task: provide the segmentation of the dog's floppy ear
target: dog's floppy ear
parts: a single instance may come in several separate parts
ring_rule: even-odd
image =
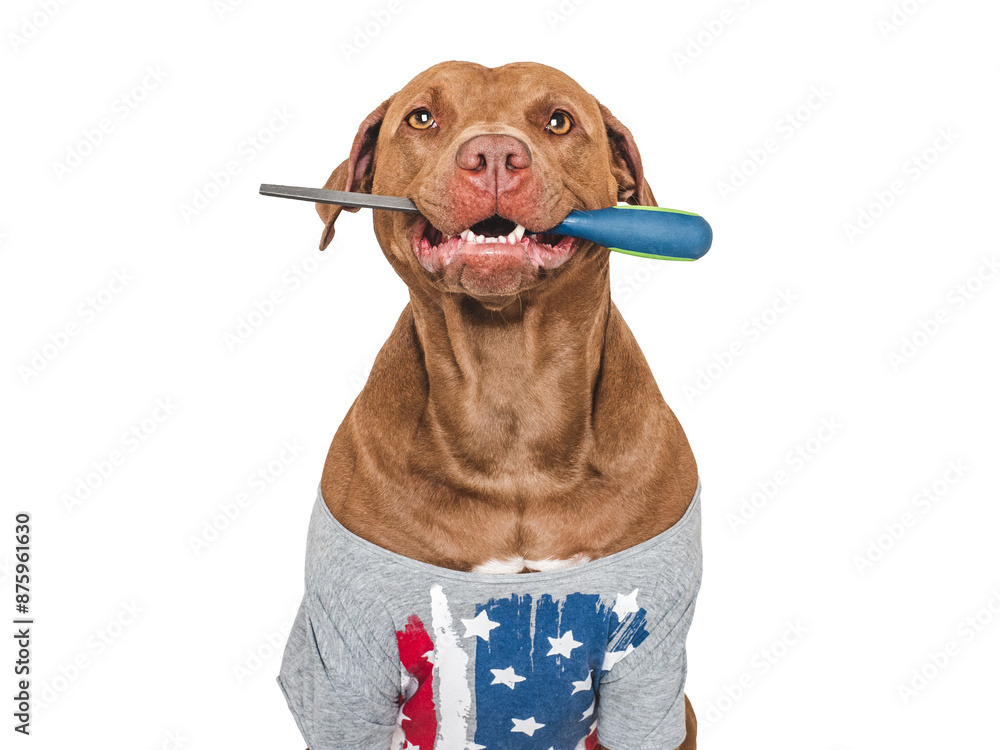
[[[618,200],[635,205],[657,206],[652,190],[644,177],[640,154],[631,133],[610,111],[607,107],[599,103],[600,110],[603,118],[611,152],[611,170],[618,184]]]
[[[377,138],[385,115],[391,100],[391,96],[371,113],[362,123],[355,137],[349,157],[334,170],[324,185],[324,189],[370,193],[372,185],[375,164],[374,160]],[[316,208],[325,226],[320,242],[320,250],[324,250],[332,240],[335,232],[334,225],[342,210],[357,212],[359,208],[349,208],[328,204],[316,204]]]

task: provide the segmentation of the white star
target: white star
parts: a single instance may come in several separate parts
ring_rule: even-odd
[[[626,656],[633,651],[635,647],[631,643],[624,651],[612,651],[606,652],[603,664],[602,669],[606,671],[611,669]]]
[[[582,721],[593,714],[595,707],[596,703],[596,699],[594,699],[591,704],[590,707],[583,712],[581,720]]]
[[[578,692],[591,690],[592,686],[592,670],[588,672],[588,677],[584,680],[572,682],[574,689],[571,694],[572,695]]]
[[[524,720],[512,719],[514,726],[510,732],[522,732],[530,736],[538,729],[545,726],[544,724],[537,723],[533,717]]]
[[[434,663],[434,650],[432,649],[426,652],[421,656],[425,659],[432,664]]]
[[[546,655],[558,654],[563,656],[570,657],[572,649],[582,645],[583,642],[575,641],[572,636],[572,631],[568,630],[559,638],[548,638],[552,647]]]
[[[495,669],[490,670],[494,676],[494,680],[491,684],[504,684],[513,690],[516,682],[524,681],[527,678],[515,674],[514,668],[511,666],[503,670]]]
[[[627,614],[638,612],[639,608],[636,598],[639,589],[634,589],[628,596],[618,592],[613,610],[622,621]]]
[[[489,642],[489,634],[492,629],[500,626],[500,624],[490,620],[485,610],[483,610],[473,619],[462,618],[462,622],[466,628],[465,637],[477,636],[482,637],[485,641]]]

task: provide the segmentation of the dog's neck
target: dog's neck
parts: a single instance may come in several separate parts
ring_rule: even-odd
[[[495,312],[463,295],[446,296],[411,286],[411,300],[373,364],[371,376],[334,437],[323,473],[322,492],[330,511],[349,529],[384,548],[440,566],[468,570],[505,550],[532,560],[568,559],[578,554],[604,554],[636,544],[680,519],[697,484],[697,469],[684,433],[664,401],[639,347],[611,299],[607,256],[595,256],[594,262],[549,280],[542,293],[522,295],[522,299]]]
[[[479,487],[484,491],[521,491],[535,473],[545,474],[542,484],[551,492],[554,478],[564,478],[567,487],[579,479],[593,445],[591,423],[595,389],[601,367],[610,302],[610,278],[606,265],[558,282],[541,294],[524,296],[501,310],[492,311],[470,297],[455,295],[432,297],[411,292],[412,316],[427,378],[426,437],[433,439],[433,449],[458,475],[494,485]]]

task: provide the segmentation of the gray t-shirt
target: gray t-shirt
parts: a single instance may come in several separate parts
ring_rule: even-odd
[[[669,750],[684,741],[685,642],[702,576],[700,482],[690,505],[676,525],[637,546],[571,568],[522,574],[495,574],[455,571],[401,556],[356,536],[338,522],[318,493],[308,530],[304,597],[285,648],[278,681],[309,750],[521,750],[592,750],[598,742],[614,750]]]

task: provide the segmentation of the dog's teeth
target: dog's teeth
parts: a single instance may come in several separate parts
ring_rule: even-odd
[[[498,238],[494,237],[485,237],[484,240],[485,243],[496,243],[498,242]]]
[[[485,239],[484,235],[476,235],[475,238],[475,242],[481,244],[485,243]]]
[[[524,226],[517,224],[515,230],[508,235],[508,242],[519,242],[523,237],[526,230]],[[513,237],[513,240],[509,239]]]
[[[496,238],[497,242],[501,244],[506,244],[508,239],[508,237],[504,235],[501,235]]]
[[[467,242],[471,242],[475,241],[475,234],[470,230],[472,229],[467,229],[461,233],[461,237],[463,241]]]

